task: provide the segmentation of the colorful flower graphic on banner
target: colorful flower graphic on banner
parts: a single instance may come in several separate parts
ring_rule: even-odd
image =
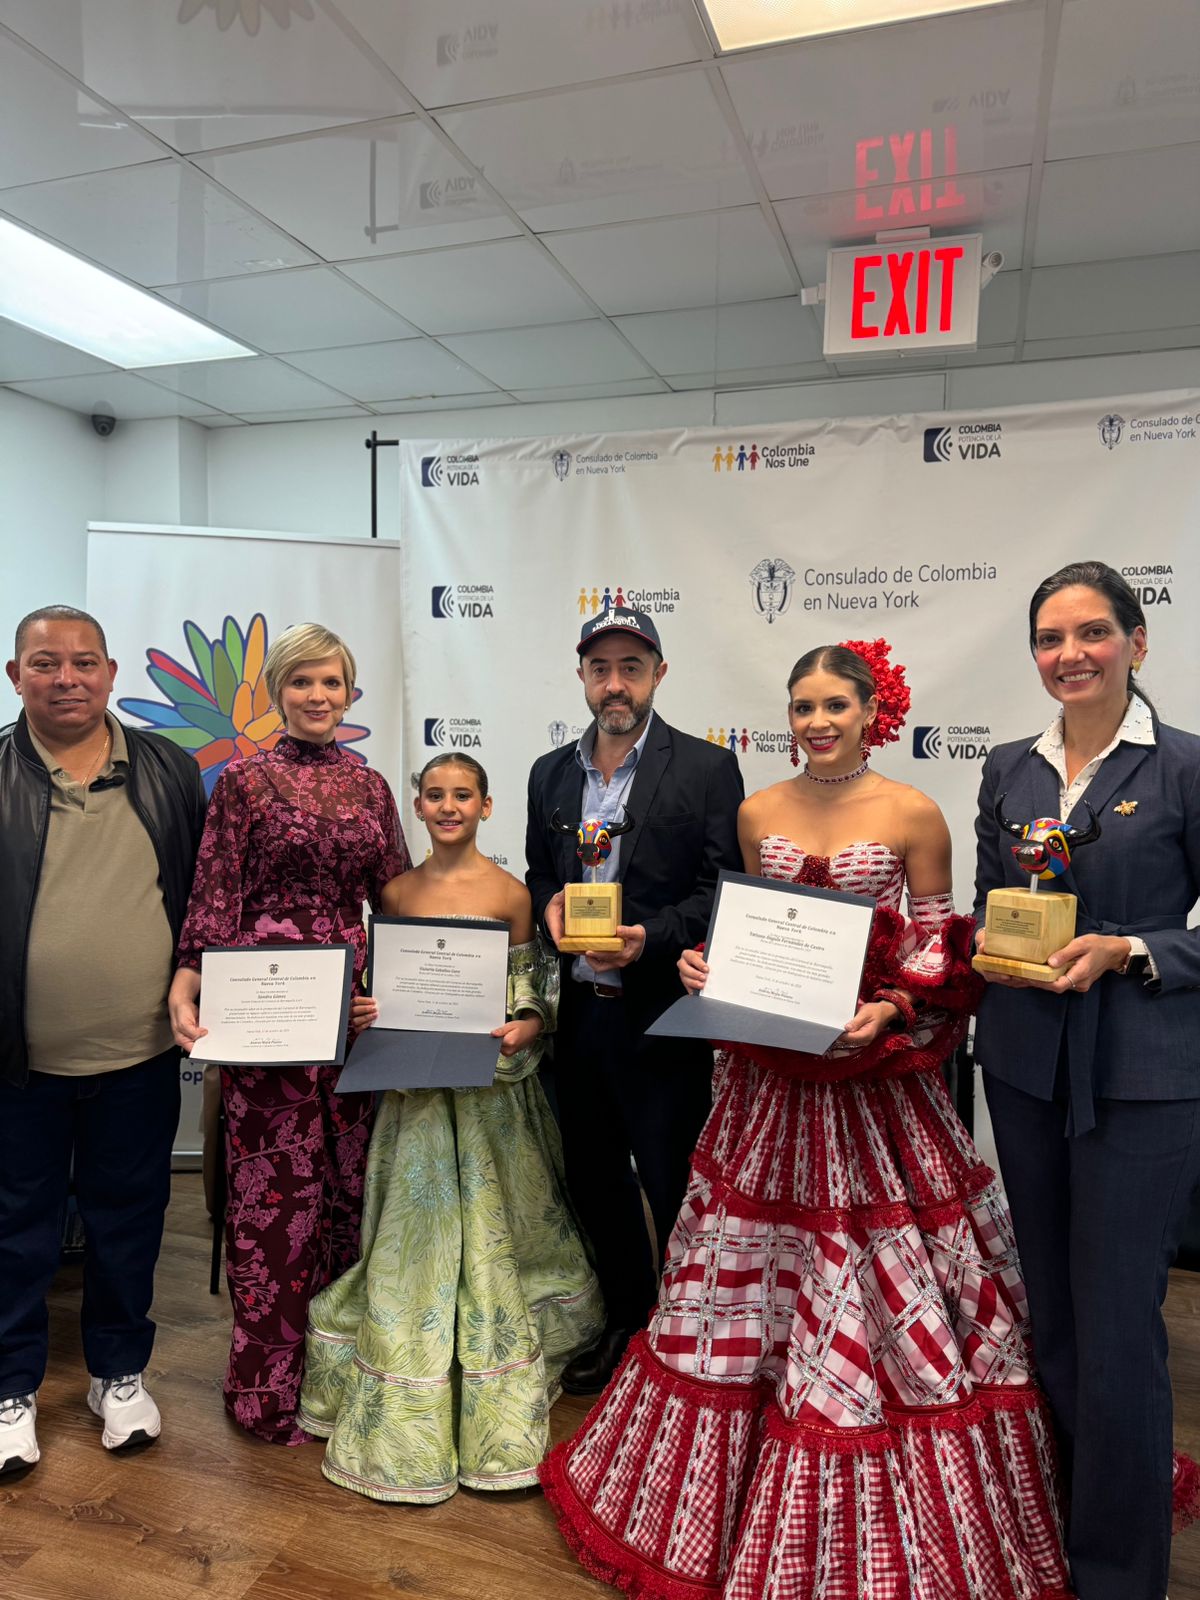
[[[262,613],[253,616],[244,631],[233,617],[226,617],[222,631],[210,641],[195,621],[185,621],[183,631],[196,670],[192,671],[161,649],[147,649],[147,676],[166,697],[166,703],[127,697],[118,701],[119,710],[141,718],[149,728],[192,752],[201,769],[206,790],[210,795],[217,777],[232,760],[272,748],[284,730],[281,717],[269,701],[263,669],[268,647],[267,625]],[[341,723],[335,736],[340,744],[352,744],[369,736],[369,727]],[[366,765],[366,757],[350,751],[356,761]],[[354,690],[353,701],[361,697],[361,689]]]

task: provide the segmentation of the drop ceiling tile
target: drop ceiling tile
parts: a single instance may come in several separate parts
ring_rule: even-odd
[[[211,408],[188,396],[180,395],[131,373],[115,372],[87,377],[61,378],[14,383],[12,387],[34,397],[65,408],[89,414],[107,408],[115,415],[118,422],[170,416],[185,416],[202,420]]]
[[[754,206],[698,215],[616,225],[579,232],[546,235],[546,245],[601,308],[611,315],[754,300],[795,293],[795,284],[777,242],[759,207]]]
[[[1035,240],[1034,262],[1040,266],[1200,249],[1200,147],[1200,143],[1046,163]]]
[[[427,396],[402,400],[388,400],[375,403],[376,413],[381,416],[404,414],[428,411],[432,412],[450,410],[459,411],[515,404],[509,395],[495,390],[482,393],[471,393],[454,396],[432,397]]]
[[[242,340],[272,353],[408,337],[416,332],[406,321],[379,305],[329,268],[303,268],[286,272],[264,273],[229,279],[159,288],[158,293],[173,303]]]
[[[142,284],[173,283],[271,270],[312,262],[312,255],[222,193],[197,172],[169,158],[154,163],[9,190],[0,195],[0,210],[88,258]]]
[[[998,6],[994,10],[956,15],[807,41],[802,46],[751,54],[724,62],[721,69],[764,181],[772,199],[940,179],[952,174],[1028,165],[1032,157],[1043,27],[1041,7]]]
[[[1133,356],[1091,357],[1072,360],[1016,363],[1008,366],[967,369],[947,374],[947,410],[993,410],[999,406],[1077,400],[1088,397],[1111,401],[1114,397],[1196,387],[1196,353],[1192,351],[1165,351],[1143,357]],[[1098,406],[1097,421],[1103,412]]]
[[[944,363],[947,368],[1008,364],[1016,359],[1016,344],[998,344],[979,348],[972,351],[962,351],[947,353],[944,358]]]
[[[926,225],[940,232],[983,233],[983,251],[1002,250],[1010,267],[1019,266],[1022,256],[1028,187],[1028,168],[956,176],[943,182],[841,191],[778,202],[774,207],[804,284],[809,285],[825,280],[827,251],[831,248],[868,241],[880,231]]]
[[[514,398],[525,403],[533,403],[616,397],[668,392],[668,386],[664,381],[654,378],[647,378],[616,383],[598,384],[588,384],[560,387],[521,389],[512,391]]]
[[[119,370],[110,364],[65,344],[43,337],[16,323],[0,318],[0,382],[6,383],[21,380],[79,376]]]
[[[421,123],[408,119],[331,133],[293,142],[196,158],[198,164],[261,213],[268,216],[326,260],[354,259],[508,236],[518,231],[474,175],[451,155]]]
[[[673,0],[638,0],[637,4],[573,3],[548,4],[543,0],[431,0],[335,0],[339,9],[426,107],[436,107],[549,88],[697,60],[710,54],[693,7]]]
[[[589,319],[595,311],[534,244],[524,238],[346,264],[340,269],[431,335]]]
[[[1095,263],[1066,267],[1037,269],[1033,272],[1026,317],[1026,340],[1061,338],[1086,335],[1188,327],[1196,320],[1198,299],[1196,291],[1200,278],[1200,253],[1164,257]]]
[[[1194,352],[1193,376],[1200,382],[1200,329],[1200,323],[1188,327],[1132,332],[1109,332],[1081,337],[1026,341],[1022,359],[1029,361],[1068,359],[1083,356],[1095,356],[1184,349],[1191,347]]]
[[[443,115],[439,120],[471,160],[483,168],[498,191],[535,231],[561,230],[614,221],[706,210],[749,203],[756,198],[728,127],[703,72],[695,71],[648,79],[601,85]]]
[[[1153,0],[1153,6],[1131,6],[1127,0],[1072,0],[1063,9],[1049,117],[1047,153],[1050,160],[1200,140],[1200,22],[1194,0]]]
[[[408,101],[391,77],[358,48],[323,10],[308,0],[179,0],[179,4],[145,0],[0,0],[0,16],[103,97],[180,151],[190,152],[393,115],[409,109]],[[67,24],[49,14],[66,13]]]
[[[606,323],[594,320],[546,327],[446,336],[442,342],[487,378],[507,390],[562,386],[581,382],[600,383],[647,377],[643,365]]]
[[[144,375],[174,391],[177,395],[190,397],[222,410],[238,414],[343,406],[347,397],[278,361],[263,357],[252,357],[218,362],[195,363],[146,369]]]
[[[781,420],[830,418],[857,415],[891,415],[942,409],[944,384],[940,375],[902,375],[889,380],[849,380],[817,382],[779,389],[767,395],[728,393],[717,398],[717,422],[724,424],[754,425]]]
[[[323,421],[372,416],[372,412],[361,406],[345,406],[326,408],[289,410],[277,412],[249,413],[238,420],[260,424],[280,422],[305,421]]]
[[[663,374],[697,374],[821,361],[822,330],[818,318],[795,297],[733,306],[654,313],[618,318],[616,324],[655,369]]]
[[[420,396],[453,395],[483,391],[487,381],[430,340],[419,339],[299,353],[289,358],[294,365],[360,400],[371,402]]]
[[[153,160],[162,155],[161,149],[119,115],[115,115],[79,92],[78,88],[9,37],[0,37],[0,183],[1,189]]]
[[[716,392],[734,389],[761,389],[818,379],[828,378],[831,369],[822,362],[731,369],[714,374],[711,370],[706,373],[671,375],[668,381],[673,391],[710,389]]]
[[[1021,276],[1018,258],[1012,261],[1011,269],[999,273],[981,292],[977,342],[980,347],[1011,344],[1017,336],[1020,301]]]

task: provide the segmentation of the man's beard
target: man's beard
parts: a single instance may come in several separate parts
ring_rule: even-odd
[[[619,698],[609,697],[598,705],[588,705],[595,715],[599,729],[607,735],[625,735],[642,726],[650,714],[653,702],[653,689],[645,699],[639,701],[630,694]]]

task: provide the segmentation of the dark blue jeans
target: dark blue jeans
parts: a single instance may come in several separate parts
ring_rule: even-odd
[[[45,1374],[48,1344],[47,1295],[59,1262],[61,1216],[70,1181],[73,1155],[77,1202],[86,1233],[81,1320],[83,1349],[89,1374],[102,1378],[142,1371],[149,1361],[155,1328],[148,1315],[170,1186],[170,1157],[180,1109],[179,1052],[173,1048],[154,1058],[124,1070],[88,1076],[58,1076],[32,1072],[24,1088],[0,1084],[0,1398],[37,1391]]]
[[[1096,1127],[1086,1134],[1066,1139],[1066,1100],[1041,1101],[984,1072],[987,1100],[1028,1293],[1036,1364],[1057,1424],[1068,1491],[1067,1550],[1079,1600],[1163,1600],[1171,1551],[1172,1403],[1162,1305],[1193,1189],[1200,1178],[1200,1101],[1096,1101]]]

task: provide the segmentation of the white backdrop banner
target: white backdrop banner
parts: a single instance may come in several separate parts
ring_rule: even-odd
[[[209,791],[229,759],[272,746],[282,726],[268,703],[261,668],[268,645],[291,623],[319,620],[344,638],[357,658],[357,696],[338,735],[358,757],[380,769],[395,787],[399,772],[400,728],[399,664],[395,630],[399,551],[394,541],[344,540],[317,541],[268,533],[190,532],[169,528],[92,526],[88,529],[88,607],[105,628],[111,656],[119,663],[112,709],[128,723],[162,733],[196,756]],[[176,1153],[199,1151],[200,1070],[182,1062],[183,1101]]]
[[[1028,656],[1026,606],[1037,582],[1070,559],[1101,558],[1124,572],[1141,597],[1151,626],[1146,683],[1166,720],[1200,729],[1200,567],[1195,534],[1200,517],[1199,392],[974,413],[518,441],[403,443],[400,448],[405,768],[418,769],[436,750],[463,749],[484,761],[497,801],[484,836],[496,859],[521,875],[528,766],[540,752],[576,738],[588,720],[574,654],[581,624],[603,607],[624,602],[654,615],[669,666],[656,703],[670,723],[738,751],[748,793],[790,775],[786,682],[794,661],[817,644],[885,636],[907,669],[914,703],[902,741],[875,755],[880,769],[931,794],[945,810],[956,844],[955,888],[960,907],[971,903],[975,801],[981,759],[994,743],[1039,732],[1053,713]]]

